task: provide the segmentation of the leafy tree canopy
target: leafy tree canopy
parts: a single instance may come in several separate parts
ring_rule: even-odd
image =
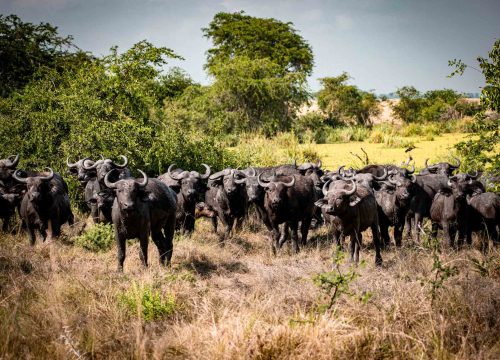
[[[34,24],[25,22],[15,15],[4,16],[0,14],[0,97],[6,97],[15,90],[21,89],[31,80],[32,76],[42,68],[55,68],[60,70],[71,62],[78,62],[88,59],[88,55],[84,54],[73,44],[71,36],[63,37],[59,36],[57,28],[47,23]]]
[[[318,105],[329,117],[333,122],[352,123],[356,123],[365,125],[369,125],[369,117],[378,113],[378,102],[376,96],[372,93],[363,91],[359,89],[354,85],[346,84],[350,77],[348,73],[345,72],[336,77],[327,77],[319,79],[322,85],[322,89],[318,93]]]
[[[281,74],[292,72],[302,72],[309,76],[312,72],[313,64],[313,56],[311,47],[298,33],[291,22],[284,23],[273,18],[260,18],[247,15],[243,11],[234,13],[221,12],[216,14],[208,27],[203,29],[204,36],[212,40],[214,46],[207,51],[207,62],[206,67],[212,74],[217,63],[224,63],[240,55],[251,59],[259,59],[268,58],[279,66]]]

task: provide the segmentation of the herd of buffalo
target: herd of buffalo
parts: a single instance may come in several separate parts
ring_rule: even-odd
[[[128,167],[128,159],[121,155],[122,163],[103,158],[94,161],[87,157],[74,163],[67,159],[67,165],[70,173],[76,177],[84,190],[84,197],[94,222],[113,223],[118,250],[118,270],[124,269],[126,239],[138,238],[140,242],[142,262],[147,265],[147,248],[150,235],[158,249],[161,263],[167,265],[172,258],[174,233],[176,229],[189,234],[195,229],[195,218],[204,216],[211,219],[216,233],[219,220],[225,228],[219,239],[222,245],[235,226],[239,227],[253,206],[255,214],[271,233],[271,245],[274,253],[290,238],[294,252],[307,243],[308,229],[325,224],[336,243],[340,245],[345,237],[350,237],[349,248],[352,262],[358,262],[363,230],[371,229],[377,266],[382,262],[381,249],[390,245],[389,227],[394,227],[394,244],[401,247],[404,231],[406,237],[413,236],[419,242],[423,219],[430,218],[432,222],[432,234],[435,238],[441,228],[446,246],[458,247],[472,242],[472,232],[478,232],[482,240],[482,250],[486,251],[491,238],[494,244],[499,244],[500,210],[500,195],[485,191],[480,174],[455,173],[461,165],[444,162],[429,165],[426,160],[424,169],[417,175],[409,160],[401,165],[368,165],[360,169],[347,169],[343,166],[335,171],[322,170],[322,163],[291,164],[272,167],[252,167],[243,170],[227,169],[212,173],[210,166],[203,164],[204,172],[181,170],[172,164],[165,173],[153,179],[140,170],[142,178],[134,178]],[[3,231],[7,231],[10,219],[17,209],[32,244],[36,241],[36,230],[44,241],[60,235],[62,224],[74,222],[68,194],[68,186],[61,176],[48,168],[43,173],[17,169],[19,155],[0,160],[0,216],[3,220]]]

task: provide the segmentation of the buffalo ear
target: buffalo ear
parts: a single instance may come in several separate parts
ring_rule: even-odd
[[[349,205],[351,206],[355,206],[357,204],[361,201],[361,198],[360,197],[355,195],[351,197]]]

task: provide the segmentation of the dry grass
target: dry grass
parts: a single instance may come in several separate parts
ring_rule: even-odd
[[[221,249],[207,222],[201,221],[192,239],[177,237],[174,247],[173,267],[165,270],[158,265],[156,248],[150,245],[150,268],[144,269],[140,264],[136,242],[128,248],[124,274],[115,273],[115,248],[106,253],[96,254],[60,242],[30,247],[24,235],[1,236],[0,244],[0,359],[33,358],[67,359],[76,358],[131,358],[254,359],[310,358],[319,359],[378,358],[498,359],[500,355],[500,281],[500,257],[497,251],[485,258],[475,249],[442,254],[442,261],[459,268],[459,274],[447,279],[432,303],[428,280],[434,276],[432,255],[429,250],[409,244],[400,251],[391,250],[383,253],[384,265],[380,270],[373,266],[374,250],[364,249],[361,255],[368,265],[356,269],[360,276],[350,285],[356,294],[370,291],[373,295],[366,305],[355,297],[342,296],[332,310],[325,313],[318,312],[318,305],[326,300],[312,281],[313,275],[331,270],[331,250],[325,239],[325,229],[313,232],[313,243],[297,255],[291,255],[287,247],[278,257],[271,256],[265,233],[254,225],[237,234]],[[146,322],[141,315],[132,313],[120,303],[120,297],[134,287],[150,287],[163,296],[174,295],[176,307],[174,312],[157,320]],[[482,265],[473,265],[472,258],[477,259]]]

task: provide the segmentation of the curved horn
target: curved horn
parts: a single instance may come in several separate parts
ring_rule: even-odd
[[[331,179],[329,180],[324,184],[322,188],[322,192],[324,196],[327,196],[329,186],[332,181]]]
[[[457,161],[457,165],[452,165],[455,169],[460,167],[461,163],[460,159],[454,156],[452,157]]]
[[[319,170],[322,166],[322,162],[319,158],[318,161],[316,165],[316,166]]]
[[[172,170],[175,166],[175,164],[171,164],[168,169],[167,171],[167,175],[171,178],[178,181],[181,180],[189,174],[187,171],[182,171],[181,173],[177,174],[171,172]]]
[[[77,163],[71,163],[70,160],[70,156],[68,156],[66,160],[66,163],[69,168],[75,168],[77,167]]]
[[[94,162],[91,166],[86,166],[85,163],[85,159],[82,163],[82,168],[85,170],[92,170],[96,169],[99,161]],[[90,158],[85,158],[88,159]]]
[[[350,190],[349,191],[345,190],[343,191],[346,196],[348,196],[352,195],[356,192],[357,188],[357,185],[355,181],[354,180],[350,180],[353,186],[354,187]]]
[[[112,169],[106,174],[104,178],[104,182],[106,186],[107,187],[111,189],[115,189],[116,188],[116,184],[110,181],[109,178],[110,174],[115,171],[116,171],[116,169]]]
[[[126,156],[122,155],[119,156],[123,159],[124,163],[122,164],[116,164],[116,163],[112,161],[113,166],[117,168],[121,169],[125,168],[128,164],[128,158]]]
[[[417,178],[416,177],[414,174],[411,174],[411,179],[410,179],[412,183],[416,183]]]
[[[426,168],[429,167],[428,162],[429,158],[426,158],[425,161],[425,166]]]
[[[7,160],[10,162],[5,164],[7,168],[11,168],[16,167],[19,161],[19,154],[15,154],[17,155],[12,155],[7,158]],[[15,157],[14,158],[14,159],[11,158]]]
[[[234,181],[237,184],[241,184],[246,183],[246,179],[247,180],[245,176],[244,178],[240,179],[235,178]]]
[[[287,183],[283,182],[281,182],[284,186],[289,187],[295,186],[294,185],[296,181],[296,179],[294,175],[291,175],[292,179],[291,181]]]
[[[54,175],[54,174],[53,170],[49,167],[48,167],[45,169],[49,171],[49,175],[43,176],[36,176],[38,177],[42,180],[45,181],[49,181],[53,179]]]
[[[472,175],[468,173],[467,174],[470,178],[474,180],[478,178],[476,177],[479,177],[479,172],[476,170],[474,175]]]
[[[204,166],[206,170],[204,175],[201,175],[200,178],[206,180],[204,179],[208,179],[211,173],[211,167],[206,164],[202,164],[202,166]]]
[[[18,173],[20,173],[19,169],[18,171],[17,169],[12,175],[12,176],[17,182],[26,184],[27,182],[27,178],[23,178],[19,177]]]
[[[346,165],[342,165],[338,168],[337,173],[340,175],[344,173],[344,170],[343,170],[345,166]]]
[[[268,183],[263,182],[262,177],[262,175],[265,173],[263,172],[259,174],[257,178],[258,182],[258,183],[261,187],[266,188],[270,186],[270,185],[269,181]]]
[[[230,169],[226,169],[221,171],[220,171],[213,174],[209,176],[210,181],[211,180],[215,180],[223,176],[226,176],[230,174],[231,172],[231,170]]]
[[[412,174],[415,172],[415,167],[413,164],[411,167],[411,170],[407,170],[407,174],[411,175]]]
[[[139,170],[137,171],[141,173],[143,177],[143,181],[141,182],[137,182],[138,186],[141,188],[145,188],[147,186],[149,179],[147,175],[141,170],[137,169]]]
[[[398,181],[393,180],[393,176],[389,176],[387,180],[390,181],[388,182],[394,185],[398,185]]]
[[[383,167],[384,171],[383,175],[379,177],[378,177],[374,175],[373,177],[374,179],[379,181],[384,180],[386,179],[388,175],[387,168],[385,167]]]

